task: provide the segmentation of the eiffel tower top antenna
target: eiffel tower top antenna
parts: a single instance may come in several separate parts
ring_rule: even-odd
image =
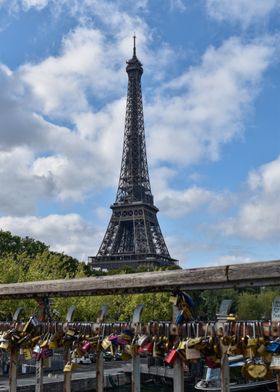
[[[133,42],[134,40],[133,53],[133,57],[136,57],[136,36],[134,31]]]

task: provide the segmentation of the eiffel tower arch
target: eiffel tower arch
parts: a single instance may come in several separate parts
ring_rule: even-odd
[[[150,183],[146,151],[141,83],[143,68],[136,55],[135,36],[134,38],[133,56],[127,63],[126,71],[128,75],[128,85],[125,124],[123,149],[119,183],[115,202],[111,205],[112,215],[103,240],[96,256],[88,258],[92,268],[115,269],[130,266],[136,268],[140,266],[171,266],[177,264],[177,260],[171,258],[163,237],[157,218],[158,209],[154,204]]]

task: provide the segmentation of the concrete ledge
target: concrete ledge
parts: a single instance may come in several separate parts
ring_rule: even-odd
[[[74,392],[92,392],[96,387],[96,375],[95,371],[91,372],[75,372],[72,374],[71,391]],[[130,377],[125,374],[121,367],[116,369],[110,369],[110,374],[107,370],[104,375],[104,387],[107,388],[115,386],[119,386],[124,385],[130,382]],[[59,392],[63,391],[64,383],[64,377],[63,372],[59,374],[50,376],[44,376],[43,382],[44,388],[44,392]],[[18,379],[17,386],[17,392],[35,392],[35,375],[30,376]],[[7,392],[9,391],[8,380],[1,380],[0,391]]]

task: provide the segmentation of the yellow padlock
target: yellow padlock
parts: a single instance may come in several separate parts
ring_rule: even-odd
[[[25,348],[22,350],[24,358],[27,360],[28,360],[32,359],[32,352],[30,348]]]
[[[58,343],[57,340],[50,340],[48,344],[49,349],[56,349],[58,347]]]

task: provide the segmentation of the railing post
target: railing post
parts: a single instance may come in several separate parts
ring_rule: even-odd
[[[140,357],[138,353],[135,353],[135,356],[133,353],[132,360],[132,392],[140,392],[141,390],[141,378],[140,361]],[[140,304],[136,306],[136,307],[133,314],[132,323],[133,326],[135,331],[134,330],[135,335],[137,335],[139,327],[139,325],[141,321],[141,317],[144,306],[143,304]]]
[[[36,360],[35,377],[36,375],[35,386],[35,392],[42,392],[43,390],[43,361],[41,357],[39,360]]]
[[[96,391],[99,392],[103,392],[104,388],[104,362],[103,353],[101,347],[102,340],[101,342],[100,340],[97,347],[96,358]],[[108,306],[106,305],[101,305],[100,315],[97,319],[97,324],[98,322],[100,326],[99,331],[99,335],[102,329],[102,334],[101,339],[103,339],[104,332],[104,327],[102,327],[102,324],[105,320],[105,318],[108,312]]]
[[[42,322],[51,321],[50,311],[50,307],[49,298],[47,297],[41,298],[43,299],[38,300],[39,310],[39,315],[38,319]],[[43,392],[43,358],[39,358],[36,362],[35,375],[35,392]]]
[[[176,357],[173,367],[173,391],[176,392],[184,392],[184,367],[182,362],[180,358]],[[178,328],[175,328],[176,320],[177,314],[178,316],[179,311],[178,307],[176,305],[172,305],[172,324],[170,327],[174,329],[175,332],[171,332],[174,334],[178,335]]]
[[[277,372],[276,377],[277,388],[277,392],[280,392],[280,376],[279,372]]]
[[[17,370],[18,350],[13,346],[12,345],[10,356],[9,378],[9,391],[12,392],[16,392],[17,388]],[[13,321],[15,326],[18,321],[19,321],[19,317],[22,310],[22,308],[17,308],[13,316]]]
[[[64,387],[63,391],[66,392],[71,392],[71,371],[66,371],[68,372],[64,372]],[[73,305],[71,306],[70,306],[67,312],[66,319],[66,330],[68,327],[68,322],[69,324],[72,320],[76,307]],[[64,366],[69,362],[71,361],[71,355],[70,351],[69,346],[66,346],[64,349]]]
[[[228,346],[220,342],[221,358],[221,369],[220,376],[221,392],[230,392],[230,372],[228,358]],[[228,317],[230,313],[232,307],[233,301],[229,299],[226,299],[221,302],[218,314],[216,314],[217,320],[215,327],[216,332],[221,330],[222,334],[225,334]]]
[[[17,366],[18,350],[14,348],[11,349],[10,358],[9,379],[9,391],[12,392],[16,392],[17,388]]]
[[[181,360],[178,358],[177,358],[174,363],[173,368],[173,391],[176,392],[184,392],[184,366],[182,360]]]
[[[229,381],[230,376],[229,371],[229,367],[228,356],[226,352],[222,352],[221,363],[221,392],[229,392],[230,390],[230,379]]]

